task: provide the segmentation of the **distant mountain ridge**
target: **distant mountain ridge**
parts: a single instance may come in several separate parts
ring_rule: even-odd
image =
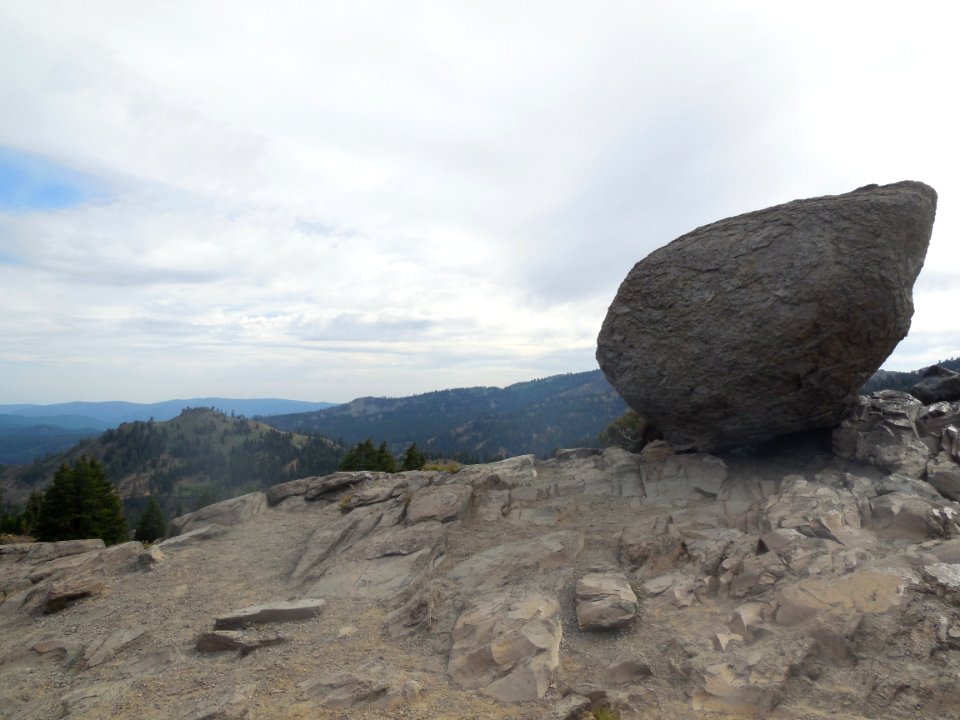
[[[334,403],[314,402],[270,398],[242,399],[208,397],[204,398],[176,399],[154,403],[136,403],[121,401],[89,402],[71,402],[46,405],[32,404],[12,404],[0,405],[0,465],[29,463],[48,454],[66,450],[78,442],[124,423],[154,420],[159,422],[175,418],[186,408],[213,407],[227,414],[231,413],[247,417],[310,411],[332,407]]]
[[[487,387],[460,388],[398,398],[364,397],[326,410],[270,417],[269,423],[278,429],[306,433],[319,433],[351,445],[369,438],[387,442],[392,452],[399,453],[413,441],[426,453],[451,456],[470,461],[532,453],[543,457],[562,447],[596,445],[598,433],[627,410],[626,405],[599,370],[550,377],[511,385],[505,388]]]
[[[115,426],[123,422],[144,421],[151,419],[158,421],[174,418],[187,408],[202,407],[212,407],[225,413],[241,414],[250,417],[313,411],[333,407],[336,403],[314,402],[273,398],[242,399],[215,397],[202,398],[175,399],[153,403],[137,403],[122,401],[84,402],[70,402],[44,405],[38,404],[0,404],[0,414],[44,419],[44,423],[62,427],[70,426],[57,424],[54,419],[60,416],[85,417],[98,422],[93,425],[104,424],[104,429]]]

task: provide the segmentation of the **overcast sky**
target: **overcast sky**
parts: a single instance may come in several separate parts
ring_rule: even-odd
[[[363,395],[401,395],[459,386],[502,385],[552,374],[593,369],[596,334],[619,284],[636,260],[698,225],[792,199],[845,192],[865,184],[917,179],[935,186],[940,198],[934,234],[915,293],[914,328],[884,367],[907,370],[960,354],[960,164],[956,78],[960,60],[950,3],[601,2],[276,2],[3,0],[0,4],[0,403],[120,399],[147,402],[194,395],[344,401]]]

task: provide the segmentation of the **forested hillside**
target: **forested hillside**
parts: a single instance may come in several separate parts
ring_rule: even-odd
[[[44,418],[32,418],[8,415],[0,415],[0,465],[29,463],[39,457],[65,450],[84,439],[99,435],[106,427],[91,420],[88,424],[72,427],[56,424],[59,418],[52,422],[46,422]]]
[[[315,412],[273,416],[269,421],[276,427],[292,431],[316,433],[341,440],[350,446],[369,437],[386,441],[394,454],[399,454],[413,441],[428,455],[443,455],[469,462],[528,453],[546,456],[558,448],[596,444],[598,434],[611,422],[624,413],[626,405],[597,369],[590,372],[554,376],[501,388],[481,387],[447,390],[400,398],[361,398],[340,406]]]
[[[134,518],[151,496],[157,499],[168,517],[223,499],[298,477],[331,473],[337,469],[343,449],[328,439],[279,431],[263,423],[240,417],[231,417],[207,407],[184,410],[178,417],[164,422],[140,421],[125,424],[79,444],[67,451],[18,468],[8,468],[0,474],[5,481],[8,499],[22,502],[32,489],[45,487],[61,464],[74,462],[82,456],[98,459],[104,465],[108,479],[119,489],[129,519]]]

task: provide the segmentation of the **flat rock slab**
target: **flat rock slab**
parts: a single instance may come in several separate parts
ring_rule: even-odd
[[[60,611],[82,599],[99,595],[103,592],[105,585],[100,581],[89,577],[68,580],[52,583],[45,592],[39,609],[42,614],[52,614]]]
[[[233,629],[252,624],[277,623],[288,622],[311,619],[321,613],[326,603],[324,599],[307,598],[293,601],[283,601],[253,606],[242,609],[215,619],[215,629],[220,630]]]
[[[105,549],[105,543],[100,539],[81,539],[51,542],[29,543],[15,543],[7,545],[0,545],[0,564],[25,562],[33,564],[37,564],[61,557]]]
[[[196,644],[196,651],[203,653],[208,653],[228,651],[238,651],[242,657],[259,648],[276,645],[284,642],[284,638],[278,634],[270,635],[250,635],[241,631],[233,630],[216,630],[202,633],[198,638]]]

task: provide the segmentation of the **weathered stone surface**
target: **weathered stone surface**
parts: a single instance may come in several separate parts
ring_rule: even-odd
[[[253,689],[250,685],[242,686],[234,686],[218,684],[212,692],[205,693],[200,700],[189,700],[187,706],[182,708],[176,716],[188,720],[247,720],[249,716],[248,699],[251,695]]]
[[[204,526],[217,525],[228,527],[233,527],[241,524],[250,518],[263,512],[267,506],[265,493],[254,492],[210,505],[193,512],[177,517],[170,521],[167,537],[179,535]]]
[[[533,484],[537,479],[537,473],[535,455],[523,455],[510,458],[497,462],[466,466],[460,469],[455,476],[457,482],[470,484],[476,489],[507,489],[520,486]]]
[[[308,501],[317,501],[332,493],[357,484],[373,477],[373,473],[336,473],[332,475],[314,479],[308,486],[304,494],[304,499]]]
[[[942,451],[952,457],[955,461],[960,462],[960,422],[955,426],[948,426],[943,429],[941,435],[941,447]]]
[[[365,537],[337,556],[332,572],[326,572],[309,587],[310,594],[343,597],[381,599],[391,597],[418,581],[442,554],[445,546],[445,530],[441,523],[433,521],[406,527],[393,526],[381,529]]]
[[[308,598],[294,601],[281,601],[248,607],[217,618],[214,625],[217,630],[233,629],[256,623],[277,623],[297,621],[310,619],[320,614],[327,601],[323,599]]]
[[[949,426],[953,425],[955,430],[960,427],[960,402],[938,402],[921,408],[916,419],[916,424],[921,436],[930,435],[936,437],[941,437],[943,430]]]
[[[932,366],[925,369],[922,380],[910,389],[910,394],[920,400],[923,404],[928,405],[939,402],[960,400],[960,374],[940,366]]]
[[[104,549],[105,545],[102,539],[83,539],[52,542],[30,543],[18,543],[6,545],[0,545],[0,564],[25,562],[33,564],[37,564],[62,557],[90,552]]]
[[[841,542],[861,527],[861,515],[856,499],[850,491],[808,482],[800,476],[788,476],[783,482],[780,493],[764,506],[764,529],[786,529],[795,530],[807,537],[816,537]]]
[[[885,390],[858,399],[857,409],[833,433],[833,450],[839,457],[873,465],[888,473],[897,473],[917,478],[922,478],[931,452],[918,433],[917,420],[923,408],[919,401],[909,395],[895,391]]]
[[[379,527],[384,519],[384,509],[378,505],[358,508],[347,514],[341,514],[335,506],[327,506],[321,513],[321,520],[317,529],[305,545],[301,556],[291,576],[294,581],[302,581],[322,577],[334,557],[345,552],[355,543],[365,537]]]
[[[619,552],[621,562],[628,567],[639,569],[642,575],[649,577],[659,575],[677,564],[689,562],[691,558],[681,533],[669,517],[659,516],[639,521],[633,525],[624,529],[621,534]]]
[[[118,653],[143,635],[146,630],[143,626],[129,629],[119,630],[103,637],[85,648],[83,654],[83,661],[87,668],[95,667],[111,659]]]
[[[519,702],[539,699],[546,693],[559,662],[559,649],[562,632],[559,616],[559,603],[553,598],[538,593],[515,599],[504,593],[497,592],[483,596],[470,603],[458,619],[451,634],[453,642],[449,657],[448,672],[455,683],[466,689],[476,689],[502,702]]]
[[[576,596],[576,614],[580,629],[587,631],[612,629],[626,626],[636,617],[638,606],[637,598],[631,587],[628,579],[624,574],[616,572],[590,573],[578,580],[575,590]]]
[[[269,506],[275,506],[287,498],[297,496],[302,496],[307,490],[312,482],[317,479],[317,475],[312,477],[300,478],[283,483],[276,484],[268,488],[265,493],[266,500]]]
[[[428,520],[447,522],[459,518],[464,511],[472,495],[473,489],[470,485],[456,483],[422,488],[414,493],[407,509],[407,520],[411,523],[416,523]]]
[[[910,291],[923,263],[935,216],[936,194],[932,188],[914,181],[867,187],[842,195],[800,200],[724,220],[696,229],[650,254],[630,271],[611,305],[598,338],[597,360],[608,378],[632,408],[659,428],[674,448],[706,451],[763,441],[774,436],[838,424],[854,402],[858,390],[908,332],[913,309]]]
[[[878,536],[890,539],[901,539],[919,542],[932,538],[947,538],[957,536],[960,532],[957,524],[960,517],[957,505],[946,501],[934,502],[912,494],[897,492],[880,496],[870,501],[871,511],[870,527]]]
[[[468,588],[493,588],[521,575],[529,576],[530,572],[541,572],[566,565],[572,562],[583,548],[584,536],[580,531],[559,531],[526,541],[503,544],[475,554],[452,568],[448,573],[448,577]]]
[[[778,625],[791,626],[825,613],[847,614],[882,613],[902,602],[905,590],[910,584],[910,580],[902,574],[879,570],[859,570],[847,576],[802,580],[781,590],[778,596],[778,606],[774,617]]]
[[[229,528],[215,523],[193,529],[158,543],[154,547],[164,551],[170,551],[199,542],[204,541],[218,537],[226,533]]]
[[[353,709],[368,708],[382,710],[390,710],[402,704],[415,701],[422,692],[422,685],[417,681],[406,676],[394,667],[375,663],[369,663],[355,672],[343,671],[324,674],[299,684],[299,689],[309,696],[318,698],[322,706],[341,709]]]
[[[460,588],[458,584],[445,578],[439,578],[430,581],[416,591],[405,603],[386,618],[384,625],[387,633],[393,638],[405,637],[421,632],[449,633],[462,608],[463,600],[459,592]]]
[[[104,583],[94,578],[87,577],[66,580],[53,583],[48,586],[42,594],[42,600],[36,608],[43,614],[51,614],[62,610],[82,599],[98,595],[104,590]]]
[[[658,452],[651,448],[641,453],[640,473],[642,479],[644,495],[650,503],[669,506],[685,506],[692,500],[716,500],[719,496],[728,473],[726,465],[722,459],[711,455],[697,453],[681,454],[674,454],[666,448]]]
[[[936,457],[929,460],[926,467],[926,474],[927,482],[943,496],[960,502],[960,464],[952,453],[943,450]]]
[[[618,684],[626,684],[639,682],[649,677],[653,674],[649,663],[646,658],[641,657],[617,661],[611,665],[605,670],[604,675],[610,682]]]
[[[735,609],[727,624],[731,632],[741,637],[746,644],[750,644],[761,637],[767,631],[763,620],[770,607],[765,603],[752,602],[742,604]]]

